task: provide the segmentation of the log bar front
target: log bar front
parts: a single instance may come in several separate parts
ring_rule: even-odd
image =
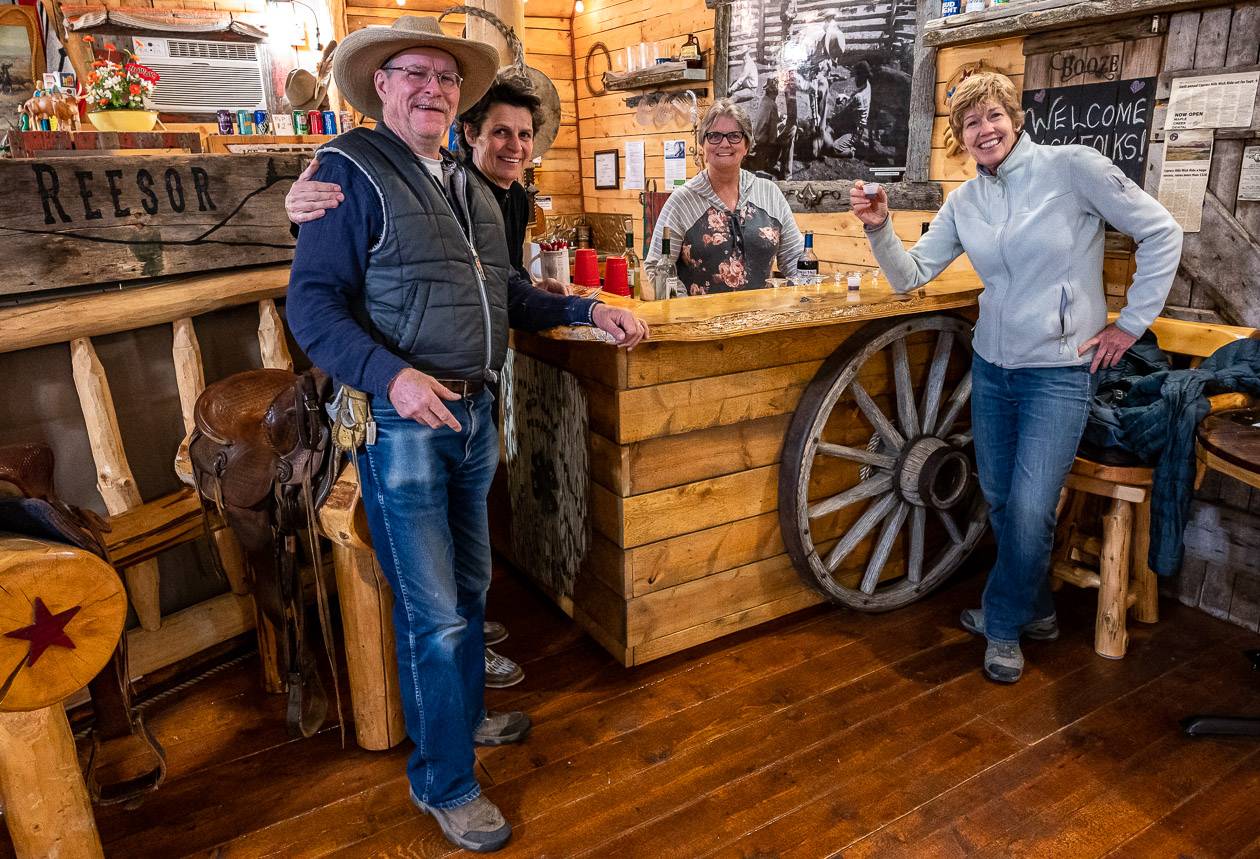
[[[822,602],[824,594],[795,569],[780,532],[780,463],[793,415],[812,380],[834,372],[859,339],[865,344],[877,320],[949,322],[961,335],[897,328],[892,349],[866,348],[857,378],[883,414],[898,414],[898,387],[922,390],[935,363],[949,378],[935,384],[937,403],[967,375],[968,333],[981,287],[972,272],[948,272],[921,290],[902,296],[866,278],[858,300],[832,285],[748,291],[637,304],[636,309],[651,328],[651,339],[628,353],[594,342],[595,328],[563,328],[537,335],[514,332],[514,352],[504,374],[504,439],[512,528],[496,530],[496,547],[624,665],[637,665]],[[882,442],[848,390],[819,424],[825,441],[875,451]],[[826,498],[867,480],[866,465],[841,458],[821,457],[805,478],[809,499]],[[814,539],[823,553],[853,525],[864,505],[849,504],[825,516],[812,508]],[[906,552],[897,529],[907,516],[894,524],[885,526],[884,566],[874,579],[904,576]],[[835,570],[836,580],[849,587],[861,579],[877,539],[864,537]],[[953,336],[962,341],[952,357],[937,347]],[[942,536],[930,532],[927,539],[939,546]]]

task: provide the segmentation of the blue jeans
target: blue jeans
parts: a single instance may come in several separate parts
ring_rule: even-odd
[[[1003,369],[985,361],[978,354],[973,356],[971,410],[978,472],[997,546],[997,559],[987,579],[982,601],[987,640],[1005,643],[1018,642],[1020,626],[1055,613],[1048,577],[1055,525],[1055,511],[1059,495],[1072,464],[1084,428],[1094,385],[1088,366]]]
[[[460,433],[445,427],[434,429],[400,416],[388,401],[375,400],[371,408],[378,427],[377,440],[360,459],[362,494],[377,557],[396,597],[393,615],[402,704],[407,732],[416,746],[406,767],[412,791],[426,805],[449,809],[475,799],[481,792],[474,774],[473,732],[484,717],[484,610],[492,570],[487,515],[487,495],[499,456],[497,434],[492,420],[493,396],[486,390],[474,397],[445,403],[461,425]]]

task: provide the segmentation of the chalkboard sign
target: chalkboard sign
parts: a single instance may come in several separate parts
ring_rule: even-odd
[[[1079,144],[1091,146],[1110,158],[1128,177],[1141,186],[1148,141],[1148,130],[1154,106],[1156,77],[1150,77],[1026,91],[1023,95],[1025,129],[1033,140],[1042,144]]]

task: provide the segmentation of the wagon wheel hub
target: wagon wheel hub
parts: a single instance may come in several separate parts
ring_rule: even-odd
[[[895,467],[894,485],[902,499],[915,506],[938,510],[951,509],[969,495],[974,485],[971,461],[963,450],[936,436],[924,436],[907,444],[905,451]]]

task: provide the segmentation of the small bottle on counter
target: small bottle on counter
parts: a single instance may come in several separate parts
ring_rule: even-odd
[[[626,243],[625,250],[625,256],[627,267],[627,279],[630,295],[637,299],[641,298],[641,281],[640,260],[635,250],[634,231],[627,230],[625,236]]]
[[[804,249],[802,255],[797,264],[798,276],[801,284],[814,284],[818,282],[819,268],[819,261],[813,247],[813,241],[814,235],[812,231],[805,231],[804,236]]]
[[[666,228],[662,237],[661,256],[655,267],[653,288],[654,298],[658,300],[665,300],[678,295],[682,295],[681,283],[677,275],[676,265],[671,255],[670,238],[670,230]]]
[[[850,271],[847,276],[847,298],[850,302],[860,300],[861,276],[859,272],[854,271]]]

